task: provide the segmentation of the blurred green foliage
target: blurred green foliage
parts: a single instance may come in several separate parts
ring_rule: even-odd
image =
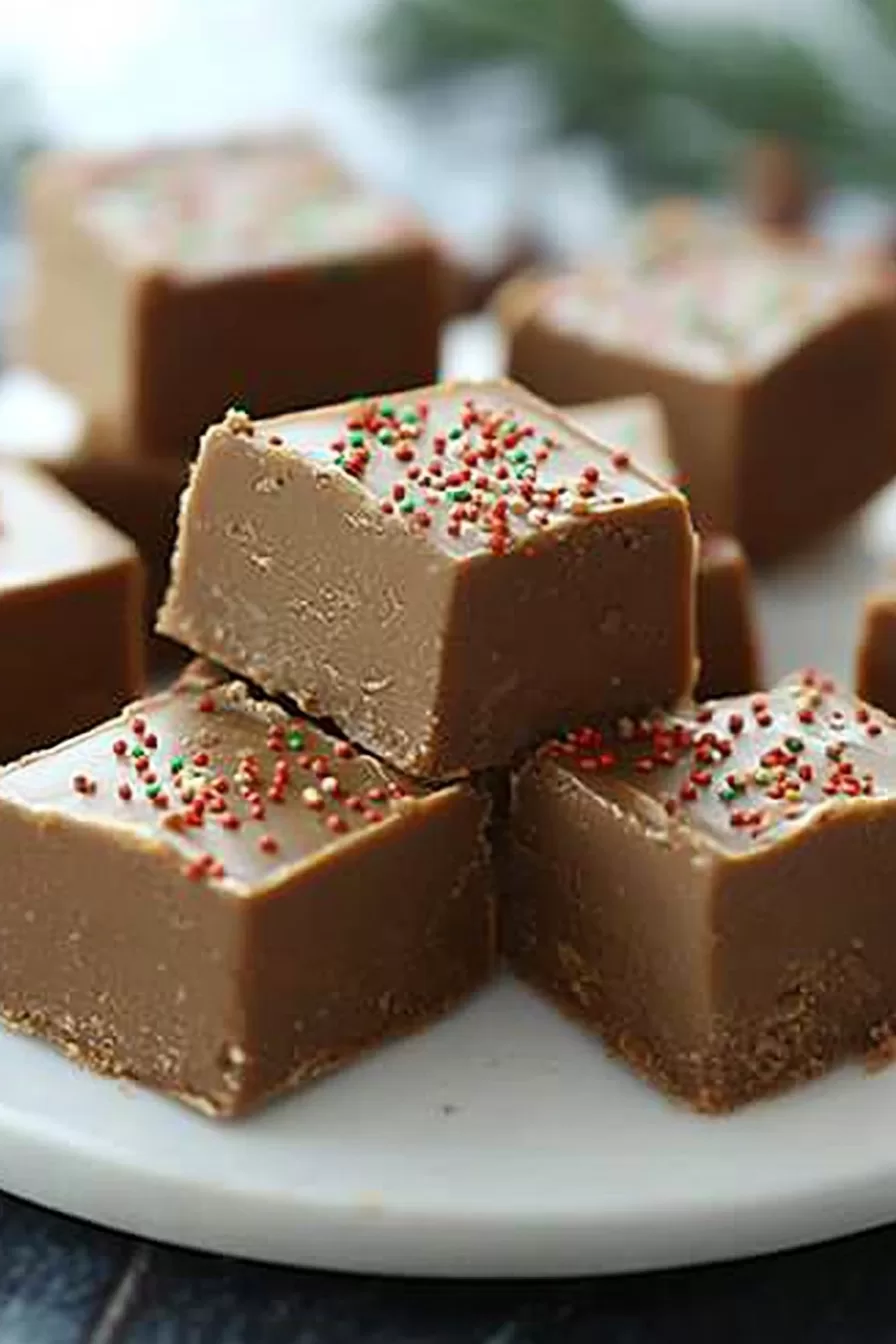
[[[710,21],[649,22],[636,15],[623,0],[391,0],[374,28],[373,47],[381,77],[394,89],[411,90],[442,82],[476,68],[515,62],[533,70],[546,90],[556,133],[598,135],[631,185],[703,187],[721,179],[744,138],[757,133],[776,134],[804,145],[823,173],[840,181],[875,186],[896,184],[896,105],[873,113],[812,49],[789,34],[770,29]],[[869,19],[878,43],[896,49],[896,0],[855,0],[857,19]]]

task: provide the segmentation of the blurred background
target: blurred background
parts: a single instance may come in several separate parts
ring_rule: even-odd
[[[896,0],[436,0],[105,0],[3,0],[0,4],[0,286],[7,289],[19,266],[15,237],[16,175],[29,152],[43,144],[119,145],[233,129],[307,123],[366,179],[416,200],[454,251],[478,269],[493,269],[532,252],[579,255],[612,230],[626,199],[693,189],[723,195],[730,189],[738,157],[751,133],[780,135],[804,149],[814,183],[834,187],[821,200],[821,227],[852,238],[887,228],[887,203],[896,179]]]

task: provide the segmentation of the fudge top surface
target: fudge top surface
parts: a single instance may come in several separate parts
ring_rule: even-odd
[[[552,529],[564,528],[639,505],[684,504],[676,493],[633,463],[628,452],[600,443],[546,403],[510,381],[500,379],[479,383],[456,382],[254,423],[243,412],[230,412],[222,427],[211,427],[207,442],[220,434],[245,437],[266,462],[297,455],[318,472],[340,474],[394,523],[417,532],[450,556],[460,559],[479,553],[503,554]]]
[[[181,686],[134,704],[118,717],[75,738],[0,770],[0,802],[24,807],[41,819],[58,817],[128,835],[129,841],[179,861],[186,876],[247,897],[276,885],[316,856],[350,842],[361,832],[385,829],[427,792],[300,717],[287,715],[276,704],[254,701],[241,683],[207,684],[186,679]]]
[[[214,145],[164,149],[82,160],[80,173],[73,176],[76,211],[83,224],[108,242],[125,260],[138,266],[169,268],[186,279],[284,265],[347,260],[356,255],[393,249],[419,229],[410,213],[395,202],[352,181],[340,167],[305,140],[282,138],[236,141]]]
[[[788,678],[768,693],[726,699],[684,712],[665,713],[637,722],[623,720],[612,730],[581,729],[540,750],[584,787],[637,819],[647,830],[737,858],[795,838],[808,827],[852,811],[862,815],[871,806],[896,799],[896,721],[837,690],[830,681],[810,672]]]
[[[36,468],[16,463],[0,463],[0,594],[84,575],[136,558],[136,550],[127,539]]]
[[[880,281],[871,267],[855,255],[823,248],[812,240],[784,239],[736,225],[725,225],[688,213],[656,213],[633,228],[616,251],[583,268],[543,282],[535,308],[554,326],[617,353],[669,366],[707,381],[722,381],[765,371],[816,334],[857,309],[885,301]]]
[[[637,396],[601,402],[592,402],[565,409],[566,413],[589,433],[611,447],[629,451],[640,467],[662,480],[675,483],[677,472],[669,454],[662,404],[654,396]]]

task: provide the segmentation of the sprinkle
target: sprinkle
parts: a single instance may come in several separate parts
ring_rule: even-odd
[[[200,697],[197,703],[197,707],[200,712],[207,713],[213,712],[216,707],[214,697],[209,693],[205,691]]]
[[[77,773],[72,780],[72,786],[75,792],[80,794],[89,796],[95,794],[97,790],[96,782],[84,773]]]
[[[133,719],[132,724],[132,730],[136,736],[142,736],[146,730],[146,722],[144,718],[138,716]]]
[[[269,834],[263,834],[258,841],[258,847],[261,852],[267,854],[273,854],[279,851],[279,845],[275,837]]]
[[[347,823],[341,816],[333,814],[327,817],[326,822],[327,828],[334,834],[340,834],[345,833],[348,829]]]
[[[125,740],[121,739],[118,739],[113,742],[112,750],[115,755],[120,757],[127,753],[127,744]]]
[[[119,784],[117,792],[120,799],[125,802],[132,801],[133,793],[131,786],[127,781],[124,781]]]
[[[304,805],[310,809],[315,810],[321,810],[324,805],[324,799],[321,793],[315,788],[310,786],[303,789],[300,796]]]

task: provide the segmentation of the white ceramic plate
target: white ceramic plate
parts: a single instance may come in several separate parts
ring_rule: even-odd
[[[158,1239],[292,1264],[410,1274],[471,1275],[551,1275],[657,1267],[738,1256],[825,1238],[896,1218],[896,1068],[869,1077],[856,1067],[727,1119],[703,1119],[667,1102],[606,1057],[598,1045],[509,981],[493,986],[459,1015],[422,1037],[391,1047],[346,1073],[272,1107],[255,1120],[219,1125],[138,1089],[95,1079],[36,1043],[0,1033],[0,1187],[55,1208]],[[824,548],[761,584],[760,599],[770,675],[810,662],[849,676],[861,595],[896,562],[896,492]],[[8,410],[0,419],[7,440],[15,429]]]

